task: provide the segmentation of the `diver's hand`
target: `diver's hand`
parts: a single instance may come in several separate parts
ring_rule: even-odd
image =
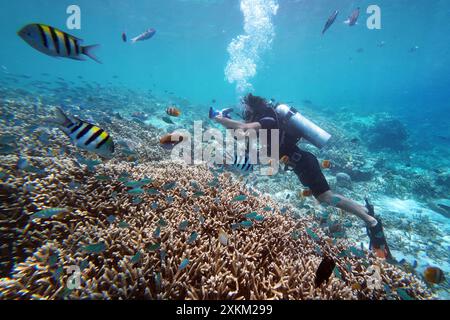
[[[214,121],[220,124],[225,125],[227,118],[226,118],[222,116],[224,115],[220,114],[214,118]]]

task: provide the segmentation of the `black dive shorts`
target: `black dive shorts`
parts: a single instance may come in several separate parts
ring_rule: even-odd
[[[302,184],[310,189],[316,198],[331,189],[325,177],[322,172],[320,165],[316,157],[312,153],[302,150],[296,146],[294,148],[290,148],[289,152],[287,152],[291,163],[294,168],[294,171]],[[284,155],[280,153],[281,158]]]

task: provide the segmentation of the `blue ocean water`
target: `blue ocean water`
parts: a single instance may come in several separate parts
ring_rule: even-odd
[[[1,37],[3,45],[0,51],[1,78],[10,73],[26,75],[36,80],[46,73],[82,85],[80,77],[85,81],[139,90],[150,90],[163,96],[169,91],[195,105],[208,106],[214,98],[221,107],[236,104],[244,93],[250,91],[265,97],[298,105],[307,104],[315,112],[335,126],[352,130],[352,119],[343,119],[342,113],[368,119],[371,115],[384,113],[401,121],[408,133],[410,146],[406,156],[419,175],[434,170],[449,171],[450,162],[450,47],[448,43],[450,2],[446,0],[379,0],[375,1],[291,0],[142,0],[120,1],[115,0],[39,1],[19,0],[0,4]],[[102,64],[89,60],[83,62],[46,56],[29,47],[16,33],[22,27],[31,22],[43,23],[56,27],[84,40],[84,44],[101,44],[97,54]],[[74,4],[81,8],[81,30],[67,30],[67,7]],[[365,21],[371,16],[365,10],[375,3],[381,10],[381,30],[369,30]],[[149,28],[155,28],[157,32],[153,39],[133,45],[122,42],[121,36],[124,31],[130,39]],[[362,8],[358,25],[351,27],[343,23],[356,7]],[[334,10],[340,10],[337,20],[325,34],[321,34],[325,22]],[[403,167],[407,162],[400,161],[397,150],[392,150],[396,162],[391,165]],[[424,210],[414,203],[398,211]],[[447,231],[450,225],[448,218],[439,220]],[[382,208],[390,203],[389,199],[378,203]],[[420,254],[407,259],[419,259]],[[448,273],[449,261],[444,268]],[[382,156],[389,158],[389,151]]]
[[[315,105],[331,108],[348,107],[357,112],[365,113],[385,111],[403,118],[422,147],[442,143],[430,131],[437,132],[446,137],[450,135],[448,122],[443,115],[448,114],[450,50],[445,40],[450,28],[448,21],[449,5],[447,1],[376,1],[381,10],[381,30],[368,30],[366,20],[370,15],[365,12],[371,1],[310,1],[280,0],[274,2],[278,7],[275,15],[270,15],[274,33],[261,41],[270,41],[270,48],[262,51],[251,81],[254,91],[261,95],[285,101],[312,100]],[[235,84],[227,81],[223,71],[230,59],[228,48],[232,40],[243,33],[244,22],[239,0],[207,1],[137,1],[78,1],[81,11],[81,30],[69,30],[65,27],[67,18],[66,9],[73,2],[45,0],[40,2],[18,1],[1,4],[2,38],[6,44],[0,54],[1,63],[12,71],[36,76],[45,71],[76,82],[79,75],[93,81],[107,82],[117,75],[123,85],[134,88],[170,90],[196,103],[208,103],[212,98],[223,104],[235,103],[237,99]],[[68,60],[55,61],[44,55],[40,55],[26,45],[16,34],[20,27],[31,22],[41,22],[58,27],[84,40],[86,44],[102,44],[98,52],[103,64],[84,63]],[[153,26],[158,33],[150,42],[137,46],[124,46],[120,39],[121,32],[126,32],[129,37],[137,35]],[[358,26],[350,28],[342,23],[356,6],[362,7]],[[340,11],[337,21],[323,37],[320,33],[327,17],[336,9]],[[264,23],[256,24],[252,32],[259,28],[265,37]],[[249,7],[254,6],[261,1],[249,1]],[[262,6],[270,6],[272,1],[262,1]],[[409,52],[417,45],[418,51]]]

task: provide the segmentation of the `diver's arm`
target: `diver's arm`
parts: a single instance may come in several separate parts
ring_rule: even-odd
[[[236,129],[247,130],[252,129],[257,130],[261,129],[261,124],[258,122],[250,123],[246,123],[237,121],[223,117],[219,116],[215,118],[215,121],[221,124],[227,128],[228,129]]]

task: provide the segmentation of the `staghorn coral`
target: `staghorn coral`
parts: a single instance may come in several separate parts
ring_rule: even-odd
[[[123,141],[114,160],[96,166],[93,170],[75,159],[80,153],[89,159],[90,155],[75,148],[55,129],[44,128],[28,129],[21,124],[39,125],[57,99],[47,98],[46,104],[32,104],[33,97],[24,92],[13,91],[15,95],[23,95],[23,101],[3,100],[1,108],[5,114],[15,114],[14,122],[0,118],[0,134],[8,133],[16,137],[15,147],[36,171],[18,170],[18,154],[0,155],[2,178],[0,197],[1,262],[0,299],[310,299],[398,299],[395,288],[406,288],[411,296],[420,299],[432,298],[423,284],[414,276],[370,256],[364,259],[348,256],[341,257],[340,253],[353,244],[344,239],[334,242],[316,225],[314,209],[304,204],[301,209],[291,209],[284,214],[270,197],[246,188],[239,179],[235,179],[228,173],[215,173],[202,166],[192,166],[162,161],[166,152],[157,146],[159,133],[155,128],[116,117],[108,117],[109,104],[116,97],[104,93],[93,116],[106,117],[107,129],[113,137],[120,137]],[[316,289],[314,285],[315,272],[324,254],[335,258],[342,279],[333,275],[329,282]],[[389,295],[382,289],[369,289],[370,275],[368,270],[371,265],[380,265],[382,281],[394,290]],[[121,180],[126,172],[129,180],[152,179],[144,188],[145,193],[133,197]],[[49,219],[30,219],[31,215],[39,210],[54,207],[67,208],[68,212]],[[71,276],[67,268],[75,265],[81,268],[81,288],[71,291],[66,288]],[[244,221],[246,213],[257,212],[265,217],[250,228],[233,229],[233,225]],[[88,252],[83,247],[104,242],[105,250],[101,252]],[[227,246],[221,244],[218,238],[221,229],[228,235]],[[307,227],[317,233],[319,237],[316,241],[306,232]],[[232,201],[235,197],[243,194],[247,197],[242,201]],[[364,162],[349,159],[359,168]],[[159,194],[148,192],[150,188],[160,190]],[[172,189],[166,185],[173,181],[177,183]],[[132,153],[123,151],[121,147],[132,149]],[[189,259],[185,269],[179,266]],[[190,242],[194,231],[198,236]],[[179,227],[187,222],[187,228]]]
[[[79,167],[71,160],[59,158],[54,160],[36,158],[32,161],[45,166],[50,174],[43,178],[26,175],[10,177],[8,183],[18,190],[18,205],[5,203],[2,209],[9,210],[16,224],[13,229],[7,217],[1,216],[2,226],[14,237],[12,254],[16,264],[10,275],[0,281],[0,297],[7,299],[17,298],[36,299],[60,299],[66,297],[73,299],[372,299],[386,298],[385,290],[372,290],[367,287],[367,267],[375,263],[381,266],[383,280],[393,288],[404,287],[416,298],[430,298],[420,281],[396,268],[370,257],[365,266],[360,260],[351,257],[337,258],[338,253],[345,249],[345,244],[332,245],[309,218],[295,219],[281,214],[276,204],[267,196],[251,193],[227,173],[217,175],[218,184],[213,187],[207,184],[215,177],[206,167],[163,162],[157,162],[135,165],[114,160],[99,166],[98,173],[111,177],[109,182],[100,181],[83,166]],[[143,189],[151,187],[162,191],[159,195],[144,193],[141,204],[133,204],[131,195],[118,179],[123,172],[127,172],[134,181],[150,176],[154,181]],[[316,248],[336,259],[343,281],[333,276],[329,283],[314,289],[314,274],[322,258]],[[81,277],[81,289],[70,291],[64,288],[69,276],[64,272],[56,275],[58,268],[85,264]],[[29,219],[29,215],[42,208],[58,206],[71,209],[69,213],[50,219]],[[249,229],[241,228],[233,230],[230,225],[245,220],[244,215],[254,210],[266,217]],[[106,243],[106,251],[99,253],[89,253],[79,249],[87,245],[101,242]],[[230,236],[227,247],[218,242],[218,233],[221,228]],[[32,178],[38,185],[30,192],[19,187]],[[317,242],[310,238],[305,231],[308,226],[322,236]],[[2,158],[2,163],[12,167],[17,160],[15,155]],[[172,189],[163,191],[163,185],[175,179],[177,185]],[[73,191],[68,185],[73,178],[82,186]],[[189,234],[195,231],[199,234],[194,243],[188,243]],[[185,269],[179,270],[180,262],[187,257],[190,261]],[[242,194],[248,195],[246,200],[233,202],[233,198]],[[185,231],[177,227],[186,219],[189,223]],[[297,229],[300,235],[295,241],[290,234]],[[57,256],[57,264],[51,265],[49,256]],[[160,249],[152,250],[148,247],[160,242]],[[111,223],[106,219],[110,214],[118,217]],[[155,238],[154,230],[161,226],[161,234]],[[139,261],[132,261],[137,252],[142,252]],[[351,289],[354,283],[360,283],[361,290]],[[197,187],[204,192],[196,197]],[[268,212],[263,209],[268,206],[275,210]],[[155,201],[159,202],[157,208],[150,206]],[[161,250],[165,250],[165,257],[161,260]],[[167,225],[159,224],[162,217]],[[200,214],[205,219],[202,224],[199,218]],[[126,227],[120,226],[120,222],[126,222]]]

